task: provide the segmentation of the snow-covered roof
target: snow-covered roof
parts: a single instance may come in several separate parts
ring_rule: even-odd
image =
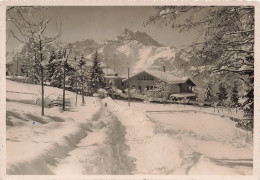
[[[169,84],[177,84],[184,83],[190,79],[187,77],[181,77],[170,74],[166,72],[154,70],[145,70],[143,71],[142,71],[138,73],[137,73],[130,77],[131,78],[138,75],[139,74],[144,72],[163,81],[167,82]],[[125,81],[127,81],[127,79],[122,80]]]

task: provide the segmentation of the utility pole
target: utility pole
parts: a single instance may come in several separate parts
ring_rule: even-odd
[[[77,75],[76,76],[76,100],[75,104],[77,107],[77,98],[78,88]]]
[[[114,67],[114,75],[116,73],[115,70],[115,52],[116,54],[115,43],[114,45],[114,59],[113,63]]]
[[[83,69],[84,61],[83,57],[84,58],[82,53],[81,62],[80,61],[81,65],[80,63],[81,73],[81,79],[82,85],[81,89],[82,93],[82,104],[85,104],[84,95],[84,74]]]
[[[78,86],[78,80],[77,71],[76,67],[74,68],[75,74],[75,78],[76,84],[75,82],[76,86],[76,97],[75,106],[77,106],[77,100]],[[76,63],[77,61],[76,56],[74,59]]]
[[[43,83],[44,79],[44,74],[43,76],[44,71],[43,67],[40,63],[41,78],[41,87],[42,101],[42,107],[41,116],[44,116],[44,81]],[[42,47],[42,41],[41,39],[39,44],[40,48],[39,46],[40,54],[40,62],[44,61],[43,60]]]
[[[64,62],[63,63],[63,101],[62,110],[65,111],[65,85],[66,73],[66,69],[67,59],[68,57],[66,53],[66,48],[63,53]]]
[[[16,69],[17,72],[16,73],[18,77],[18,65],[19,67],[18,61],[18,57],[17,60],[17,71]]]
[[[115,54],[114,57],[114,75],[116,73],[115,70]]]
[[[128,106],[130,106],[130,85],[129,80],[130,68],[128,68]]]

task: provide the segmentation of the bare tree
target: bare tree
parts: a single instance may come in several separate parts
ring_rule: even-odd
[[[41,90],[42,108],[41,115],[44,116],[44,69],[48,62],[46,58],[48,53],[48,48],[54,45],[55,41],[61,36],[61,22],[58,30],[57,35],[53,37],[46,37],[45,34],[46,29],[50,21],[47,19],[34,20],[32,16],[33,11],[38,10],[38,8],[30,7],[9,7],[7,10],[7,20],[11,22],[14,26],[14,28],[10,30],[11,35],[16,39],[22,43],[26,44],[28,46],[28,50],[32,54],[34,54],[34,59],[38,66],[40,70],[41,84]]]

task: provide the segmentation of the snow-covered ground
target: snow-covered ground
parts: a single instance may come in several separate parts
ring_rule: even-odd
[[[75,94],[71,92],[66,92],[66,97],[70,99],[72,107],[63,113],[59,107],[45,108],[45,116],[41,117],[41,108],[36,102],[40,94],[40,86],[20,83],[7,80],[7,153],[7,174],[70,174],[74,175],[89,174],[198,174],[232,175],[243,174],[251,175],[253,170],[253,147],[251,134],[235,127],[235,123],[227,118],[213,115],[192,112],[188,113],[177,112],[166,114],[157,114],[145,113],[150,110],[173,110],[173,107],[182,109],[184,105],[165,106],[161,104],[132,103],[129,108],[126,101],[115,101],[110,98],[101,99],[93,97],[86,97],[86,105],[80,105],[81,97],[78,96],[78,105],[75,107]],[[53,98],[62,94],[61,88],[45,87],[45,97]],[[186,105],[185,109],[192,107]]]
[[[40,96],[40,86],[20,83],[7,80],[7,153],[7,174],[74,174],[132,174],[133,167],[133,160],[126,155],[129,147],[125,145],[125,131],[119,120],[103,106],[99,98],[91,97],[85,97],[86,105],[73,106],[63,113],[59,107],[45,108],[45,116],[41,118],[41,107],[35,103],[35,97]],[[45,97],[51,96],[55,97],[62,93],[61,89],[50,87],[45,87]],[[72,101],[71,105],[75,105],[75,94],[70,92],[66,92],[66,96]],[[78,97],[78,101],[81,102],[81,97]]]
[[[130,148],[129,156],[136,158],[136,165],[135,174],[195,174],[193,175],[206,174],[224,175],[245,174],[250,175],[253,171],[253,153],[252,134],[235,127],[235,123],[228,118],[223,118],[218,116],[201,113],[186,113],[178,112],[167,114],[146,114],[146,110],[169,110],[170,106],[166,106],[161,104],[148,104],[133,102],[129,108],[126,101],[114,101],[106,99],[109,108],[122,123],[126,128],[126,143]]]
[[[41,107],[35,104],[35,97],[40,96],[40,86],[20,83],[7,80],[7,135],[7,174],[53,174],[48,165],[53,165],[57,164],[59,160],[66,156],[68,152],[75,148],[75,145],[88,134],[89,128],[89,121],[94,118],[101,108],[99,99],[93,98],[86,98],[87,105],[83,106],[78,106],[73,108],[69,111],[63,112],[58,107],[50,108],[45,108],[45,116],[41,118]],[[45,93],[46,97],[52,94],[62,94],[62,89],[50,87],[45,87]],[[75,93],[66,92],[67,96],[73,101],[75,98]]]
[[[138,110],[142,110],[143,112],[150,111],[185,111],[190,110],[204,113],[204,112],[209,114],[224,115],[227,117],[242,118],[243,118],[243,112],[241,109],[237,108],[230,108],[230,109],[222,107],[217,107],[215,108],[207,106],[197,106],[193,105],[177,104],[165,104],[151,103],[147,103],[131,102],[131,107],[133,107]],[[121,105],[126,105],[127,103],[127,101],[118,101],[116,100],[117,103]]]

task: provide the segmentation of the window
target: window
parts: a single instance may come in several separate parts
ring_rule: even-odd
[[[124,86],[124,82],[121,82],[121,86]]]

